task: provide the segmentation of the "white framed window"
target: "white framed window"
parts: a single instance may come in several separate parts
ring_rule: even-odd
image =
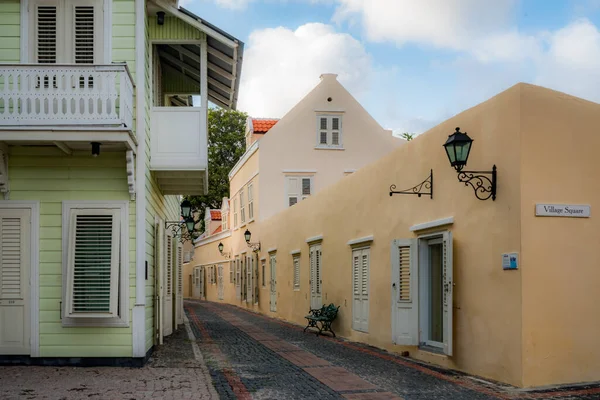
[[[317,139],[316,148],[330,148],[341,149],[343,148],[342,125],[342,114],[337,114],[335,115],[317,115]]]
[[[295,290],[299,290],[300,288],[300,254],[294,254],[293,257],[293,289]]]
[[[250,183],[247,188],[248,192],[248,217],[249,221],[253,220],[254,216],[253,209],[253,185],[254,184]]]
[[[234,220],[234,224],[233,227],[234,229],[238,227],[238,199],[236,196],[234,199],[234,212],[233,216]]]
[[[234,283],[234,261],[230,261],[229,264],[229,279],[230,283]]]
[[[240,217],[241,225],[245,224],[246,220],[245,207],[245,202],[244,191],[242,188],[239,192],[240,208]]]
[[[221,211],[222,225],[222,231],[224,231],[228,229],[228,213],[224,210]]]
[[[312,195],[314,191],[313,186],[313,176],[286,176],[286,207],[290,207],[294,205],[300,201],[305,199]]]
[[[127,327],[129,323],[128,293],[129,289],[128,269],[129,219],[127,202],[78,202],[64,201],[63,206],[63,226],[62,230],[63,242],[63,299],[62,322],[63,326],[118,326]]]
[[[29,10],[30,60],[34,63],[53,64],[57,63],[80,64],[98,64],[105,63],[105,50],[104,41],[111,26],[105,26],[105,4],[105,0],[30,0]]]

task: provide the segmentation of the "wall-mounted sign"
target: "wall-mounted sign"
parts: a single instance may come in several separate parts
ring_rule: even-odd
[[[516,253],[504,253],[506,254],[502,254],[502,266],[503,270],[514,270],[518,269],[518,254]]]
[[[556,204],[536,204],[536,216],[561,217],[590,218],[590,205],[578,205]]]

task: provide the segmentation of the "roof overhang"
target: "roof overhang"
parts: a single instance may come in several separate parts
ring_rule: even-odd
[[[208,59],[207,71],[208,79],[208,99],[215,104],[223,108],[236,109],[237,104],[242,66],[244,43],[226,32],[213,25],[186,9],[177,6],[170,0],[153,0],[154,4],[170,15],[179,19],[206,34]]]

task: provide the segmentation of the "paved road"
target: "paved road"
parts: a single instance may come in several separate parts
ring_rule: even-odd
[[[276,400],[297,399],[415,400],[436,399],[522,399],[600,399],[600,386],[596,385],[551,391],[521,392],[506,386],[486,383],[460,373],[434,368],[360,344],[304,333],[300,327],[255,314],[230,305],[196,301],[186,301],[185,306],[190,323],[220,399],[272,399]]]

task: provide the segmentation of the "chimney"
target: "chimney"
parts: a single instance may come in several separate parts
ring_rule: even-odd
[[[337,80],[337,76],[339,75],[332,73],[323,73],[325,74],[321,74],[320,78],[322,81],[329,80]]]

